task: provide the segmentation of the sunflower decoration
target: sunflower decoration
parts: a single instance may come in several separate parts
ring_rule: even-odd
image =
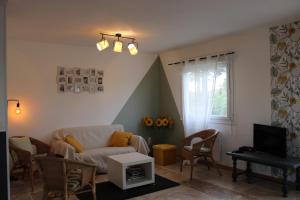
[[[163,120],[161,118],[157,118],[155,122],[156,127],[162,127],[163,125]]]
[[[168,120],[169,124],[168,122],[168,127],[171,128],[174,126],[174,120],[170,118]]]
[[[153,126],[154,122],[152,118],[148,116],[147,116],[145,117],[144,118],[144,125],[148,127],[149,127]]]
[[[162,120],[162,126],[165,127],[167,127],[169,123],[169,122],[168,118],[164,117],[160,119]]]

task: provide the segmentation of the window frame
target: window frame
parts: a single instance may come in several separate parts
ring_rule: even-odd
[[[234,103],[233,105],[233,69],[232,64],[227,62],[226,64],[227,82],[227,116],[209,115],[209,123],[222,123],[227,124],[232,122],[233,120],[233,111],[234,113],[233,107]]]

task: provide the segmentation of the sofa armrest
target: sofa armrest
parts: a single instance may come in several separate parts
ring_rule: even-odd
[[[54,140],[51,144],[51,153],[62,156],[63,157],[67,159],[71,159],[71,160],[75,159],[75,155],[76,151],[75,151],[74,147],[67,143],[62,140]]]
[[[132,135],[131,140],[130,139],[131,146],[133,146],[136,150],[137,152],[147,155],[149,154],[150,150],[147,143],[144,138],[138,135]]]

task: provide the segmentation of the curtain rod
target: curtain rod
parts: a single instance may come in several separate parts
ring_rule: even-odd
[[[236,53],[234,51],[230,51],[232,52],[218,54],[214,55],[201,57],[197,57],[192,59],[189,59],[188,62],[192,62],[196,60],[196,59],[203,60],[207,59],[207,57],[215,58],[215,57],[234,54]],[[182,64],[186,62],[182,60],[181,61],[173,62],[175,63],[171,63],[167,64],[170,66],[173,65]]]

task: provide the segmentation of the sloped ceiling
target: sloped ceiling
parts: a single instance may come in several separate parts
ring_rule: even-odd
[[[299,0],[194,0],[132,0],[128,1],[120,0],[17,0],[9,0],[8,5],[7,14],[8,38],[77,45],[94,45],[98,38],[97,33],[102,32],[113,33],[120,32],[124,35],[135,37],[140,41],[140,49],[144,51],[156,52],[213,38],[219,36],[244,30],[259,26],[270,24],[279,20],[293,20],[299,17],[300,4]]]

